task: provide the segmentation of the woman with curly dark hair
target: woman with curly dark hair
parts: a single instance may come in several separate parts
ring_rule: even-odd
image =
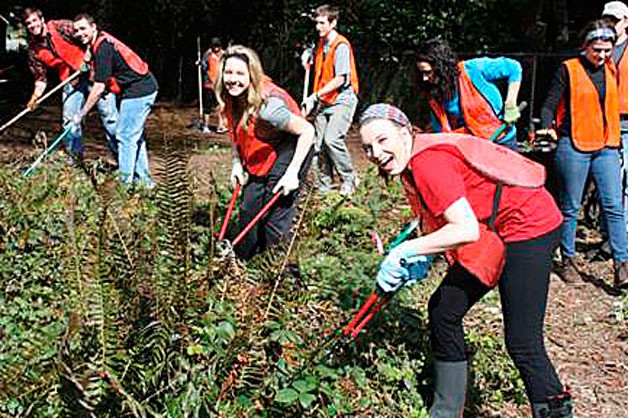
[[[504,123],[511,125],[495,139],[496,142],[514,149],[516,145],[516,131],[513,124],[521,115],[516,105],[522,76],[522,66],[515,60],[503,57],[494,58],[482,57],[463,61],[459,61],[446,42],[435,39],[425,43],[418,53],[416,62],[419,75],[419,87],[421,94],[427,101],[431,110],[430,129],[435,132],[461,132],[488,139],[498,132]],[[506,80],[508,84],[507,94],[504,101],[498,88],[495,84],[499,80]]]

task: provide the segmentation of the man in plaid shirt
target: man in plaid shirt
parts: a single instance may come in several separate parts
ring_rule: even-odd
[[[65,80],[75,72],[83,69],[87,57],[84,48],[74,37],[74,31],[73,22],[69,20],[57,20],[45,21],[41,11],[33,8],[26,8],[23,14],[23,19],[29,35],[28,46],[28,65],[33,74],[35,80],[33,93],[27,105],[31,110],[35,108],[38,100],[43,94],[47,86],[47,72],[50,67],[57,70],[61,81]],[[70,132],[65,138],[66,149],[69,153],[80,156],[83,152],[81,125],[72,124],[73,118],[81,109],[91,88],[91,83],[87,72],[77,79],[65,85],[63,92],[63,107],[62,112],[64,129],[71,128]],[[115,130],[118,114],[115,95],[107,92],[98,102],[98,109],[105,131],[107,142],[112,152],[116,155]]]

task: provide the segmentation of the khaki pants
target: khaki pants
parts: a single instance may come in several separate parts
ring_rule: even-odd
[[[355,175],[350,154],[347,147],[347,136],[358,102],[357,96],[353,95],[349,103],[342,103],[324,107],[316,117],[314,124],[316,133],[315,156],[312,164],[315,175],[317,187],[323,191],[328,191],[332,187],[334,170],[338,172],[344,185],[351,188],[355,187]]]

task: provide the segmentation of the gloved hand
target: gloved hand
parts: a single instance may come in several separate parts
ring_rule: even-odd
[[[504,109],[504,116],[503,121],[509,124],[515,123],[520,117],[521,113],[516,103],[506,103]]]
[[[302,113],[303,116],[306,117],[310,115],[318,105],[320,99],[318,95],[318,93],[313,93],[305,99],[301,105]]]
[[[233,186],[239,184],[243,186],[247,183],[248,179],[248,173],[244,169],[240,161],[235,160],[232,165],[232,172],[230,177],[230,181]]]
[[[30,111],[31,111],[35,110],[38,104],[37,105],[37,101],[39,98],[40,97],[35,94],[33,94],[26,105]]]
[[[431,256],[418,255],[411,240],[401,244],[393,249],[381,264],[376,279],[377,285],[385,292],[394,292],[402,286],[412,284],[427,277],[429,270],[432,258]]]
[[[287,195],[291,192],[298,189],[299,185],[298,171],[296,170],[288,169],[277,183],[273,190],[273,193],[276,193],[281,190],[283,195]]]
[[[556,131],[554,129],[548,128],[550,129],[542,129],[535,131],[535,135],[539,137],[548,136],[553,140],[555,141],[558,139]]]
[[[312,48],[307,47],[309,48],[304,49],[303,53],[301,55],[301,62],[303,66],[306,70],[310,68],[312,61]]]

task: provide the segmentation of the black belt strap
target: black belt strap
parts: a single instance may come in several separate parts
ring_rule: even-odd
[[[496,232],[495,222],[497,215],[502,192],[503,190],[503,182],[497,182],[495,193],[493,199],[492,211],[488,223],[488,227],[491,231]]]

